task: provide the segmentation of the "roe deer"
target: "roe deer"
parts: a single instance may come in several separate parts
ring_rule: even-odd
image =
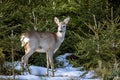
[[[25,51],[25,55],[22,58],[22,62],[24,65],[25,67],[28,63],[28,60],[31,55],[35,52],[45,52],[46,54],[47,63],[47,67],[46,76],[48,76],[49,65],[51,66],[52,72],[52,76],[54,76],[54,67],[53,58],[53,54],[57,51],[64,39],[66,30],[66,25],[69,21],[70,19],[69,17],[63,20],[65,21],[62,22],[61,23],[57,17],[55,17],[54,20],[58,26],[58,31],[56,32],[44,32],[32,31],[28,31],[24,33],[22,33],[21,37],[20,41],[21,39],[21,46],[24,47]]]

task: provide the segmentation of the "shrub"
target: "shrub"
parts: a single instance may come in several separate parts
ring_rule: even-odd
[[[87,26],[90,30],[90,33],[85,34],[88,36],[84,37],[83,37],[74,32],[74,35],[76,39],[79,39],[79,42],[78,42],[74,45],[77,51],[75,54],[76,57],[80,59],[72,59],[71,62],[76,66],[83,66],[84,68],[89,70],[92,69],[96,70],[96,72],[100,73],[99,76],[101,76],[103,78],[107,78],[107,76],[111,75],[114,73],[110,70],[113,69],[114,65],[113,65],[116,58],[118,63],[120,56],[118,56],[120,52],[120,36],[119,38],[120,32],[120,27],[119,29],[120,23],[119,25],[120,18],[118,17],[114,19],[105,20],[102,22],[98,22],[98,24],[96,24],[96,20],[94,18],[95,25],[87,24],[86,23],[86,28]],[[119,68],[120,66],[120,65],[118,66]]]
[[[0,49],[0,76],[2,73],[3,70],[4,72],[4,68],[5,56],[2,52],[3,51],[1,47]]]

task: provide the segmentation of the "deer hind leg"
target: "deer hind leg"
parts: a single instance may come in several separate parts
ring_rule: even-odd
[[[26,53],[25,54],[22,58],[21,63],[22,61],[22,66],[21,64],[22,68],[22,71],[27,70],[30,75],[31,73],[29,69],[28,60],[31,55],[35,52],[35,50],[31,50]]]

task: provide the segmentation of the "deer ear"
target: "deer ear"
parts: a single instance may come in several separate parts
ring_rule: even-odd
[[[64,19],[65,24],[67,24],[69,22],[70,18],[71,17],[66,17],[68,18]]]
[[[54,21],[57,23],[55,24],[59,24],[59,20],[56,16],[54,19]]]

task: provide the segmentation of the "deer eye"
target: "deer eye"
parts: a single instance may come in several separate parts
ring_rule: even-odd
[[[63,27],[65,27],[64,25]]]

